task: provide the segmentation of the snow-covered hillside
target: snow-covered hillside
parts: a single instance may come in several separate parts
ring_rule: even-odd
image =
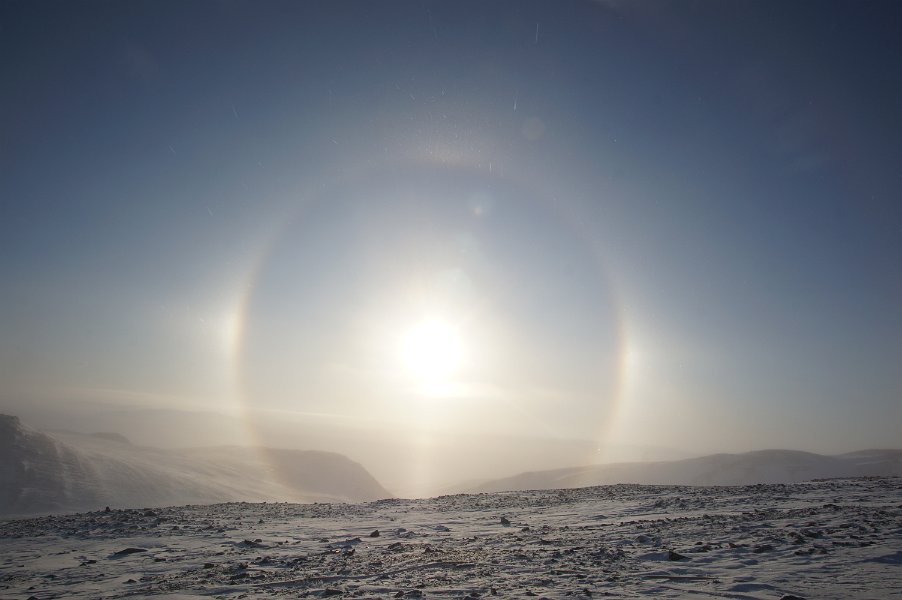
[[[131,445],[125,438],[112,434],[42,433],[23,426],[17,417],[2,415],[0,419],[0,516],[97,509],[106,507],[140,507],[233,501],[344,501],[357,502],[391,496],[363,467],[341,455],[323,452],[237,447],[206,448],[189,450],[166,450]]]
[[[483,483],[466,491],[486,492],[516,490],[568,488],[623,483],[674,485],[747,485],[763,483],[793,483],[817,479],[870,476],[902,476],[902,450],[870,450],[834,456],[787,450],[763,450],[738,454],[719,454],[669,462],[627,463],[609,464],[522,473],[514,476]]]

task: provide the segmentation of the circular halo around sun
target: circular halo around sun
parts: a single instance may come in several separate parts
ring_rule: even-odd
[[[423,383],[430,384],[439,384],[448,382],[458,371],[462,365],[464,351],[462,342],[457,328],[445,321],[438,319],[425,319],[412,326],[403,336],[401,342],[401,361],[408,374]]]

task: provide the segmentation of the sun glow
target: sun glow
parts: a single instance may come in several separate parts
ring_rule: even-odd
[[[434,319],[418,322],[403,336],[401,344],[401,360],[407,372],[423,384],[431,386],[448,383],[460,368],[463,362],[463,345],[457,328],[445,321]]]

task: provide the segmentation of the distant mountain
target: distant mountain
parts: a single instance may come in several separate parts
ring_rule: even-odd
[[[126,438],[117,434],[44,433],[26,427],[14,416],[0,415],[0,516],[102,509],[106,507],[144,507],[240,501],[289,501],[293,502],[336,501],[359,502],[392,496],[361,466],[338,453],[243,447],[226,447],[168,450],[131,445]]]
[[[737,454],[718,454],[674,461],[608,464],[521,473],[511,477],[489,481],[462,491],[475,492],[568,488],[625,483],[677,485],[747,485],[759,483],[795,483],[813,479],[883,475],[902,475],[902,450],[869,450],[834,456],[787,450],[764,450]]]

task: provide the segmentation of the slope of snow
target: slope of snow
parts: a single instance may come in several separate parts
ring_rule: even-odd
[[[794,483],[816,479],[869,476],[902,476],[902,450],[872,450],[835,456],[828,456],[805,452],[784,450],[763,450],[738,454],[719,454],[668,462],[626,463],[599,465],[522,473],[511,477],[485,482],[467,491],[482,492],[517,490],[567,488],[622,483],[674,485],[749,485],[761,483]]]
[[[0,522],[0,598],[241,598],[252,600],[277,597],[430,598],[540,597],[549,598],[623,597],[777,599],[787,596],[824,599],[898,597],[902,584],[902,478],[868,478],[795,484],[736,487],[686,487],[626,485],[560,490],[448,496],[427,500],[386,500],[357,505],[227,504],[142,510],[123,510]]]
[[[14,417],[0,415],[0,515],[28,514],[93,509],[106,507],[137,507],[232,501],[364,501],[391,496],[361,466],[338,454],[320,452],[233,447],[186,450],[164,450],[132,445],[118,436],[65,433],[46,434],[26,428]]]

